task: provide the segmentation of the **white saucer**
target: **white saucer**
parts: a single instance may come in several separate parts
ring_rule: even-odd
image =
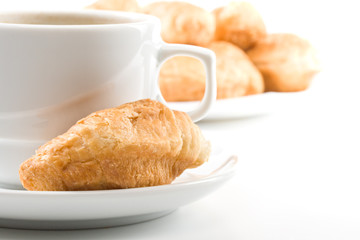
[[[68,192],[34,192],[23,190],[19,190],[0,188],[0,227],[30,229],[78,229],[108,227],[136,223],[154,219],[165,215],[180,207],[195,201],[209,194],[218,188],[225,182],[230,179],[234,172],[237,160],[236,157],[215,146],[208,162],[195,169],[189,169],[176,179],[172,184],[152,187],[116,190],[98,191]]]

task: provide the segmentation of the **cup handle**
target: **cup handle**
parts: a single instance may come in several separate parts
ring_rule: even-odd
[[[187,112],[193,122],[197,122],[206,116],[216,99],[216,59],[214,52],[208,49],[200,47],[188,45],[178,44],[169,44],[163,43],[158,52],[157,61],[157,77],[159,75],[160,69],[163,63],[168,59],[175,56],[181,55],[193,57],[199,59],[203,64],[205,68],[206,75],[206,79],[205,94],[198,107],[191,111]],[[158,94],[157,99],[166,104],[165,100],[161,94],[160,90],[158,89]],[[157,84],[158,88],[159,88],[159,84]]]

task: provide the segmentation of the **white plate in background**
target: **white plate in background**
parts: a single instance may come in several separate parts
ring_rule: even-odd
[[[202,121],[211,120],[221,120],[243,118],[254,117],[273,113],[279,111],[284,111],[301,107],[303,103],[311,99],[310,96],[318,96],[324,92],[328,91],[327,86],[324,80],[329,76],[327,72],[321,72],[316,75],[307,90],[296,92],[267,92],[260,94],[246,96],[235,98],[216,100],[216,101],[210,110],[208,114]],[[168,102],[167,104],[170,108],[183,111],[188,111],[193,109],[201,102],[197,101],[189,101],[187,102]]]
[[[208,115],[202,120],[219,120],[252,117],[269,114],[274,112],[288,108],[294,107],[298,104],[301,104],[301,101],[305,98],[309,91],[302,91],[300,92],[268,92],[261,94],[240,97],[236,98],[216,100]],[[190,102],[170,102],[167,104],[170,108],[183,111],[188,111],[193,109],[200,103],[197,101],[192,101]]]

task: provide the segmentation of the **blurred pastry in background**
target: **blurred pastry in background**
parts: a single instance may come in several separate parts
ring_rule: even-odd
[[[23,163],[20,167],[19,173],[22,184],[27,190],[48,191],[93,190],[131,188],[169,184],[186,169],[198,167],[208,160],[211,147],[209,142],[205,140],[199,127],[193,123],[189,116],[183,112],[171,110],[161,103],[147,99],[125,104],[118,107],[95,112],[80,120],[65,133],[53,139],[39,148],[34,156]]]
[[[208,44],[213,38],[215,30],[215,23],[214,16],[206,10],[186,2],[156,2],[143,7],[143,13],[152,15],[158,17],[161,21],[161,35],[164,41],[170,43],[177,43],[197,45],[202,46]]]
[[[215,38],[218,40],[222,40],[230,42],[236,45],[244,50],[246,50],[254,46],[257,41],[266,35],[266,30],[264,22],[261,16],[258,12],[250,3],[244,2],[232,2],[226,6],[218,8],[213,11],[216,21],[216,27]]]
[[[265,91],[286,92],[300,91],[307,89],[313,77],[320,69],[315,50],[308,41],[293,34],[267,34],[265,25],[261,15],[250,3],[237,1],[216,9],[211,13],[199,7],[186,2],[175,1],[163,2],[154,2],[140,9],[136,0],[100,0],[91,6],[91,8],[127,11],[137,11],[158,17],[161,22],[161,36],[165,42],[196,45],[208,48],[215,52],[217,59],[217,99],[238,97],[261,93]],[[176,57],[165,62],[160,72],[159,81],[162,94],[167,101],[193,101],[202,99],[205,87],[205,71],[200,61],[190,57]]]
[[[253,94],[262,93],[264,90],[264,83],[261,74],[256,68],[245,53],[238,47],[230,43],[222,41],[215,41],[206,46],[208,48],[214,51],[216,55],[217,98],[220,99],[238,97]],[[159,80],[162,94],[167,101],[192,101],[201,100],[204,94],[205,88],[205,71],[202,64],[199,60],[189,57],[179,56],[171,59],[164,63],[160,71]]]
[[[250,58],[263,75],[265,86],[265,91],[291,92],[305,90],[309,85],[314,75],[320,71],[320,66],[314,49],[308,41],[293,34],[280,33],[278,34],[270,34],[258,41],[256,45],[251,49],[247,53]]]
[[[87,7],[85,8],[90,9],[104,10],[123,11],[135,12],[139,11],[139,6],[136,0],[99,0]]]
[[[207,47],[216,53],[216,64],[218,88],[218,92],[217,99],[232,98],[253,94],[256,94],[264,92],[264,82],[261,74],[249,58],[244,51],[232,44],[224,41],[216,41],[218,42],[213,42]]]

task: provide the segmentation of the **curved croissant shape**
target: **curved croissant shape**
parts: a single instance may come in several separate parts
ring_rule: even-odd
[[[210,143],[205,140],[199,128],[194,124],[186,113],[171,110],[159,102],[151,100],[141,100],[93,113],[79,121],[65,133],[53,139],[39,148],[35,155],[22,164],[19,171],[21,181],[24,187],[29,190],[46,191],[91,190],[129,188],[152,186],[156,185],[169,184],[186,169],[196,167],[208,160],[210,152]]]

